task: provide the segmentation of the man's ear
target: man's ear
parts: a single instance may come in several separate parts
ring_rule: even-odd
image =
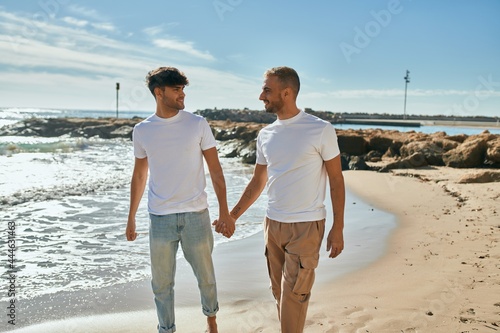
[[[156,87],[155,86],[154,91],[155,98],[160,97],[163,95],[163,91],[160,87]]]
[[[291,92],[290,88],[285,88],[283,91],[283,96],[284,98],[288,98],[291,94]]]

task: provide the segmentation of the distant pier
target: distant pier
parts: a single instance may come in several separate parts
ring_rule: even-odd
[[[386,119],[339,119],[331,123],[336,124],[340,124],[363,125],[374,125],[385,126],[406,127],[420,127],[421,123],[418,121],[394,120]]]

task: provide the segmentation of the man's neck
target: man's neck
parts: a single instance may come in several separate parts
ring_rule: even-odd
[[[295,105],[292,107],[286,107],[282,108],[279,112],[276,113],[278,119],[280,120],[284,120],[289,119],[294,117],[300,113],[300,109],[298,109]]]
[[[176,116],[179,112],[180,111],[175,109],[163,108],[157,107],[156,114],[158,117],[163,118],[170,118]]]

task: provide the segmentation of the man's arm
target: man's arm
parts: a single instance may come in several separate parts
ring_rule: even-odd
[[[341,253],[344,247],[343,231],[344,225],[345,192],[345,188],[340,159],[340,155],[339,155],[332,159],[324,162],[329,179],[330,191],[334,219],[332,227],[327,238],[327,251],[330,251],[329,258],[335,258]]]
[[[241,197],[238,202],[232,210],[230,214],[231,220],[234,226],[227,226],[225,222],[216,220],[213,224],[215,227],[216,232],[221,233],[227,237],[228,233],[228,230],[234,230],[235,228],[234,224],[239,217],[254,203],[261,193],[265,186],[267,182],[267,166],[265,165],[256,164],[255,166],[254,173],[249,183],[245,189]]]
[[[130,203],[129,209],[128,220],[126,230],[126,236],[128,241],[133,241],[137,238],[136,227],[136,223],[135,219],[137,211],[145,189],[148,173],[148,162],[147,158],[140,159],[135,157],[135,161],[134,168],[131,182]]]
[[[262,192],[266,185],[267,181],[267,166],[260,164],[256,164],[254,170],[253,176],[245,189],[241,197],[235,206],[231,211],[230,215],[235,219],[237,219],[255,202]]]
[[[207,164],[211,178],[214,190],[218,201],[219,207],[219,217],[217,220],[225,223],[227,227],[226,232],[224,235],[229,238],[234,233],[235,227],[235,222],[233,218],[229,216],[229,210],[227,202],[227,195],[225,179],[221,165],[219,160],[217,151],[215,147],[202,151]]]

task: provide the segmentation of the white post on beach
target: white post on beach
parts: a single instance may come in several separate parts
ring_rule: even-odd
[[[116,84],[116,118],[118,118],[118,96],[120,87],[120,83],[118,81]]]
[[[409,70],[406,70],[406,76],[404,77],[405,81],[405,91],[404,108],[404,115],[403,119],[406,120],[406,108],[407,90],[407,86],[410,81],[409,72],[410,74]]]

